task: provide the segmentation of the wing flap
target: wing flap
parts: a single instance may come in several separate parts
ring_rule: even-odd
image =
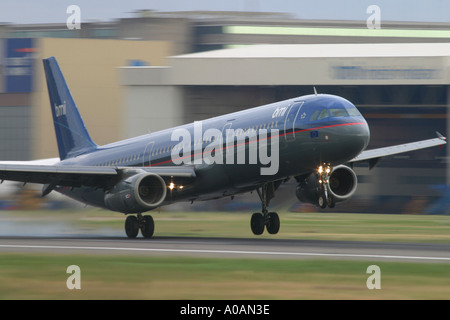
[[[102,167],[80,166],[71,166],[20,164],[0,164],[0,179],[28,183],[51,184],[56,184],[64,186],[78,186],[85,185],[96,186],[96,184],[103,187],[107,180],[117,177],[118,173],[114,168]]]
[[[196,176],[195,171],[193,167],[183,166],[167,166],[165,167],[149,167],[143,168],[144,171],[158,174],[163,177],[169,177],[190,178],[195,178]]]
[[[87,166],[74,166],[23,164],[8,164],[0,163],[0,180],[7,180],[28,183],[34,183],[75,187],[86,186],[104,188],[114,185],[120,177],[122,173],[132,173],[133,169],[136,173],[145,171],[154,173],[164,177],[196,178],[194,168],[182,166],[178,167],[109,167]]]

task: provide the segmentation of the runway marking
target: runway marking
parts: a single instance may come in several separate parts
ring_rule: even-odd
[[[60,249],[83,250],[96,250],[119,251],[130,251],[153,252],[163,252],[186,253],[205,253],[228,254],[262,255],[274,255],[281,256],[283,255],[298,256],[327,257],[350,258],[374,258],[393,259],[416,260],[430,260],[434,261],[438,260],[445,261],[450,261],[450,257],[436,257],[414,256],[387,255],[369,254],[358,254],[336,253],[318,253],[296,252],[286,252],[264,251],[249,251],[227,250],[214,250],[192,249],[168,249],[146,248],[109,247],[73,246],[38,245],[0,245],[0,248],[14,248],[37,249]]]

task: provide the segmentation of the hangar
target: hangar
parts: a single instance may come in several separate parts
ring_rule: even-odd
[[[311,44],[255,45],[168,57],[168,66],[119,67],[119,81],[125,88],[125,101],[128,112],[127,135],[132,136],[206,118],[281,100],[312,93],[314,85],[318,92],[340,95],[351,101],[358,107],[369,123],[371,130],[371,141],[369,149],[435,137],[435,130],[447,135],[449,123],[447,115],[450,102],[450,43],[381,43],[361,44]],[[425,206],[423,197],[439,196],[438,186],[450,183],[446,148],[426,150],[383,160],[375,170],[360,169],[358,196],[362,198],[374,194],[379,197],[414,197],[413,208]]]

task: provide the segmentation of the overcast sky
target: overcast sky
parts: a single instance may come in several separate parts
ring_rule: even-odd
[[[450,22],[450,0],[444,0],[310,0],[306,1],[298,0],[199,0],[83,0],[0,0],[0,22],[21,23],[65,23],[69,16],[66,12],[68,6],[74,4],[79,6],[81,10],[81,21],[103,20],[104,21],[133,16],[131,12],[142,9],[151,9],[159,11],[191,11],[195,10],[236,11],[287,12],[293,14],[296,18],[309,19],[354,20],[365,21],[369,15],[365,10],[371,5],[379,5],[381,12],[381,21],[401,21]]]

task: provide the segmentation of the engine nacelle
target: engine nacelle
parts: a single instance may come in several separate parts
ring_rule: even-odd
[[[349,167],[341,165],[333,168],[333,169],[329,177],[329,182],[327,186],[328,197],[331,197],[334,203],[343,201],[349,199],[355,192],[357,188],[357,177],[354,171]],[[296,193],[297,198],[302,202],[318,205],[319,197],[323,186],[319,181],[319,177],[314,173],[312,173],[305,178],[299,181],[299,185],[297,186]]]
[[[328,187],[328,191],[334,198],[336,202],[344,201],[350,198],[355,192],[357,188],[357,176],[355,172],[351,168],[344,165],[341,165],[334,168],[330,177]]]
[[[152,173],[140,173],[132,176],[121,181],[105,194],[104,201],[106,207],[113,211],[118,211],[124,213],[138,213],[147,211],[156,208],[165,200],[167,192],[167,187],[165,182],[159,175]]]

